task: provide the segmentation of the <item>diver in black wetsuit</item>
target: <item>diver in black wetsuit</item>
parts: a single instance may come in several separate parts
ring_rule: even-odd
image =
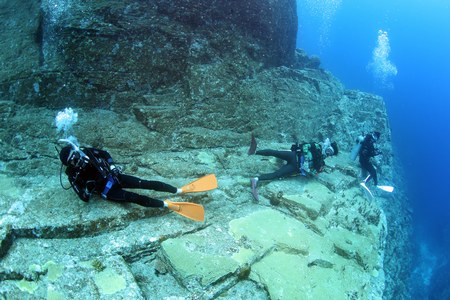
[[[369,176],[362,182],[365,184],[372,179],[376,187],[378,184],[378,179],[376,170],[370,160],[373,157],[382,153],[379,150],[375,148],[374,143],[379,140],[380,136],[380,132],[374,132],[366,135],[361,143],[361,148],[359,152],[359,161],[363,172],[368,172]]]
[[[181,193],[182,190],[168,184],[158,181],[153,181],[143,180],[133,176],[122,174],[114,164],[111,156],[108,152],[94,148],[86,148],[76,149],[72,146],[65,146],[60,152],[60,160],[66,167],[65,172],[72,187],[82,201],[86,202],[91,198],[92,194],[100,194],[104,199],[120,202],[132,202],[147,207],[167,207],[167,203],[161,200],[155,199],[135,193],[123,190],[123,188],[131,188],[146,189],[174,193]]]
[[[322,171],[325,165],[324,159],[329,156],[336,155],[338,154],[338,150],[337,143],[335,142],[330,143],[329,139],[326,139],[322,147],[319,143],[311,142],[313,143],[293,144],[290,151],[264,150],[257,151],[253,154],[267,156],[273,156],[286,161],[286,164],[284,165],[278,170],[272,173],[267,174],[263,174],[257,177],[251,178],[252,195],[257,202],[259,199],[257,189],[257,184],[259,180],[268,180],[277,179],[293,175],[300,174],[304,176],[311,175],[316,175]]]

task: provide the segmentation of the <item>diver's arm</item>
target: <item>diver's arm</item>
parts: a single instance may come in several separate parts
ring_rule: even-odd
[[[89,188],[88,190],[87,184],[84,184],[83,181],[80,176],[80,172],[76,172],[74,169],[68,168],[66,170],[66,174],[68,175],[68,179],[73,189],[80,199],[85,202],[88,202],[91,196],[91,192]]]
[[[88,191],[86,186],[86,188],[82,188],[81,186],[76,185],[72,185],[72,186],[74,190],[77,194],[80,199],[85,202],[88,202],[91,196],[91,195]]]

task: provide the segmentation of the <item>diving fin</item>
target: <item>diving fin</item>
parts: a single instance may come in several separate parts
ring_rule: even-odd
[[[195,221],[202,222],[204,221],[204,208],[202,205],[194,203],[188,202],[174,202],[167,200],[163,201],[166,203],[168,208],[173,211],[185,217]]]
[[[204,176],[186,185],[181,188],[182,192],[183,193],[202,192],[212,190],[218,187],[217,179],[216,178],[214,174],[211,174]]]
[[[361,182],[360,185],[369,193],[372,198],[374,197],[372,193],[366,185],[365,182]]]
[[[393,192],[394,188],[395,187],[389,186],[378,186],[376,187],[382,190],[390,193]]]
[[[254,135],[252,131],[251,136],[251,141],[250,146],[248,151],[248,155],[252,155],[255,154],[257,146],[257,143]]]
[[[258,178],[251,178],[251,192],[253,197],[255,201],[259,202],[259,197],[257,187]]]

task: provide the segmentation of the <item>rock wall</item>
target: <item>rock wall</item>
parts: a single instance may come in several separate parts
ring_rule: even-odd
[[[55,107],[67,105],[93,107],[128,106],[130,102],[142,101],[142,94],[161,92],[178,83],[182,85],[185,94],[189,95],[191,73],[197,71],[199,65],[219,66],[220,61],[234,77],[245,77],[264,67],[292,64],[294,60],[295,39],[297,27],[295,0],[271,1],[187,1],[109,1],[92,3],[75,0],[44,0],[40,6],[34,1],[21,2],[25,12],[18,20],[3,20],[5,27],[11,27],[9,22],[22,29],[25,35],[16,35],[11,30],[4,33],[5,44],[14,45],[3,57],[10,59],[1,73],[0,97],[15,101]],[[4,12],[15,18],[15,6],[3,1]],[[16,55],[27,48],[27,55]]]
[[[294,48],[297,25],[295,1],[95,1],[63,0],[23,1],[14,5],[10,1],[0,0],[3,45],[0,75],[0,232],[0,295],[9,298],[49,297],[84,298],[132,297],[136,299],[178,297],[209,299],[242,297],[268,299],[301,294],[306,298],[327,295],[339,299],[406,298],[407,258],[396,254],[407,249],[409,217],[405,209],[398,172],[393,159],[387,112],[381,97],[361,92],[346,90],[338,80],[320,67],[320,61]],[[59,109],[72,106],[80,115],[73,132],[83,144],[107,149],[128,173],[180,185],[208,173],[217,173],[220,188],[213,192],[174,199],[202,203],[208,213],[205,223],[194,223],[163,210],[95,200],[87,204],[78,200],[72,192],[61,189],[58,174],[60,166],[54,147],[59,136],[54,127],[54,118]],[[292,178],[260,186],[261,202],[253,203],[249,190],[248,177],[274,170],[281,162],[246,155],[251,132],[256,135],[260,148],[288,149],[296,141],[321,141],[328,136],[339,143],[341,155],[327,160],[327,171],[314,179]],[[380,147],[383,153],[376,161],[381,182],[396,182],[396,195],[377,193],[375,199],[368,199],[358,187],[359,172],[357,163],[348,159],[355,136],[373,130],[382,132]]]

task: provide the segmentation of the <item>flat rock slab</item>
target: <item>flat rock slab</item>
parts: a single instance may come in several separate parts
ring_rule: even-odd
[[[372,289],[365,286],[377,285],[380,279],[382,283],[385,277],[379,276],[381,267],[381,254],[376,251],[361,249],[359,245],[369,245],[372,241],[363,236],[355,234],[341,228],[332,230],[325,236],[320,236],[296,219],[276,210],[268,208],[256,210],[248,215],[230,221],[227,227],[211,226],[201,231],[165,241],[161,245],[164,256],[176,277],[189,289],[194,290],[209,288],[214,284],[218,285],[222,282],[231,281],[237,282],[247,277],[264,287],[271,299],[293,299],[301,295],[301,299],[347,299],[348,295],[354,295],[366,299]],[[353,250],[349,251],[341,243],[347,244]],[[336,251],[337,243],[344,250]]]
[[[147,209],[134,204],[116,203],[96,198],[85,204],[71,191],[61,189],[58,173],[61,165],[54,152],[54,129],[51,125],[55,112],[36,109],[23,114],[16,112],[10,130],[14,130],[21,123],[22,133],[15,135],[1,135],[2,140],[13,140],[3,149],[4,161],[0,163],[0,255],[0,294],[20,299],[58,297],[86,299],[107,297],[118,300],[129,294],[138,299],[181,297],[204,299],[237,299],[232,295],[246,295],[244,298],[273,299],[298,293],[304,298],[329,294],[327,289],[333,286],[337,298],[346,296],[368,298],[369,289],[373,295],[382,295],[385,281],[382,266],[386,233],[386,220],[377,200],[367,201],[357,182],[355,170],[346,160],[344,150],[341,158],[327,158],[328,169],[314,178],[295,177],[259,183],[260,202],[252,201],[249,177],[275,170],[284,163],[276,159],[247,155],[249,134],[237,132],[227,140],[232,142],[229,148],[223,142],[220,147],[193,149],[179,148],[179,136],[173,135],[173,140],[167,139],[172,151],[154,151],[158,134],[131,119],[101,110],[79,111],[83,116],[76,133],[77,137],[91,145],[109,145],[108,150],[125,168],[126,173],[162,181],[181,186],[205,174],[216,173],[220,187],[212,192],[181,195],[143,191],[139,192],[157,198],[200,203],[205,206],[206,222],[193,222],[165,209]],[[229,135],[228,129],[190,128],[179,130],[190,143],[218,142]],[[86,134],[100,116],[108,123],[117,123],[117,132],[105,127],[102,140],[97,134]],[[286,141],[270,142],[261,139],[261,148],[286,149]],[[66,281],[67,291],[61,290],[62,280]],[[54,282],[46,278],[60,273]],[[63,275],[66,271],[74,274],[73,278]],[[35,135],[49,138],[34,140]],[[108,286],[105,281],[114,283],[115,288]],[[206,138],[214,134],[214,139]]]
[[[9,280],[3,281],[0,289],[0,293],[7,291],[8,298],[15,299],[28,299],[39,298],[43,295],[47,295],[47,299],[145,299],[135,281],[133,275],[121,256],[114,256],[109,257],[77,262],[76,261],[56,262],[50,260],[41,265],[30,265],[30,271],[34,277],[18,280]],[[67,286],[67,282],[72,283]]]

